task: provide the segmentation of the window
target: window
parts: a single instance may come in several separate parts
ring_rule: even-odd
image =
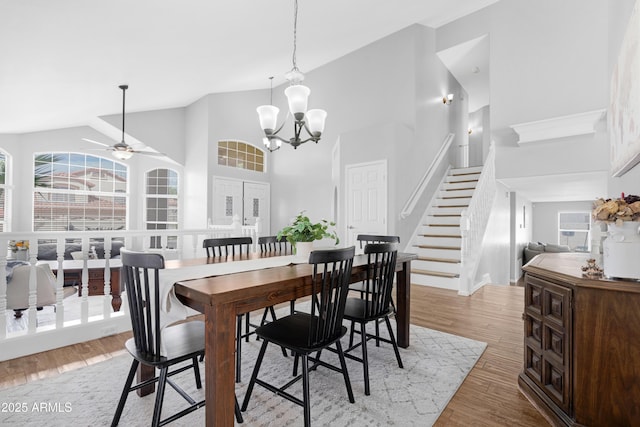
[[[33,227],[34,231],[97,230],[118,230],[126,228],[128,198],[127,189],[127,166],[107,158],[77,153],[42,153],[34,156],[34,191],[33,196],[34,208]]]
[[[260,172],[264,172],[264,152],[260,149],[250,144],[237,141],[218,141],[218,164],[220,165],[245,169]]]
[[[146,230],[173,230],[178,228],[178,176],[175,171],[167,169],[155,169],[146,173]],[[151,236],[150,248],[161,248],[161,240],[159,236]],[[177,245],[177,236],[169,236],[167,242],[168,248],[176,249]]]
[[[6,181],[6,176],[7,158],[5,154],[0,152],[0,232],[7,231],[6,222],[5,212],[6,202],[6,187],[5,189]]]
[[[590,234],[590,220],[591,216],[590,212],[560,212],[558,218],[558,243],[562,245],[567,245],[573,250],[579,252],[589,252],[591,243]]]

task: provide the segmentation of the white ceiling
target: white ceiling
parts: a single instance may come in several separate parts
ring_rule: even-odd
[[[99,1],[75,0],[0,0],[0,133],[19,133],[82,125],[99,116],[118,113],[121,108],[120,84],[130,84],[127,94],[127,111],[132,112],[185,106],[210,93],[268,88],[268,76],[276,76],[275,86],[284,81],[283,74],[291,68],[293,13],[293,0],[189,0],[180,2],[163,0],[121,0]],[[421,23],[435,28],[493,3],[498,0],[299,0],[297,64],[304,73],[415,23]]]
[[[606,171],[565,174],[560,174],[526,177],[504,178],[498,180],[512,190],[517,192],[522,196],[532,202],[561,202],[594,200],[607,194],[608,171]]]

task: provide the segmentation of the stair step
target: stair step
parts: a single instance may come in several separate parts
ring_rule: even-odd
[[[471,166],[473,167],[461,168],[454,168],[449,171],[449,174],[454,175],[467,174],[472,173],[476,174],[482,172],[483,166]]]
[[[430,245],[418,244],[420,245],[415,245],[413,246],[422,249],[429,249],[448,250],[456,250],[460,251],[461,247],[450,246],[446,246]]]
[[[469,204],[454,204],[450,205],[433,205],[434,208],[465,208],[469,207]]]
[[[440,277],[453,278],[458,278],[459,274],[441,272],[428,270],[424,270],[412,269],[411,272],[412,273],[424,275]]]
[[[447,195],[446,193],[441,196],[441,199],[448,200],[455,200],[464,199],[471,200],[472,196],[468,195]],[[454,190],[457,191],[459,190]]]
[[[437,262],[448,263],[453,263],[457,264],[461,262],[460,260],[444,258],[442,258],[428,257],[420,256],[416,259],[419,261]]]
[[[436,213],[434,213],[429,216],[438,217],[461,217],[461,214],[449,213],[444,213],[440,214]]]
[[[461,238],[461,235],[445,234],[419,234],[417,235],[421,237],[436,238]]]
[[[412,285],[417,285],[433,287],[452,290],[459,290],[460,278],[443,277],[427,275],[419,274],[411,274],[411,281]]]
[[[450,224],[432,223],[425,223],[427,224],[423,224],[423,226],[434,227],[459,227],[459,224]]]

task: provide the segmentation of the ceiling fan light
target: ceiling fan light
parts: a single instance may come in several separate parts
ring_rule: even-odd
[[[314,137],[319,137],[324,130],[325,122],[327,114],[325,110],[319,109],[311,109],[306,114],[306,122],[310,132]]]
[[[307,109],[307,104],[310,93],[310,89],[303,85],[293,85],[285,88],[285,94],[287,97],[290,111],[298,121],[302,120]]]
[[[258,114],[261,127],[265,133],[269,134],[273,133],[276,128],[277,124],[277,119],[279,111],[279,108],[272,105],[263,105],[256,108]]]
[[[129,151],[123,151],[116,150],[112,151],[112,156],[119,160],[126,160],[130,159],[133,155],[133,152]]]

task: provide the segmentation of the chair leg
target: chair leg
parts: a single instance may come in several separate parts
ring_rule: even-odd
[[[309,427],[311,424],[310,403],[309,388],[309,379],[308,354],[302,354],[302,371],[303,393],[304,422],[304,427]]]
[[[370,395],[369,373],[368,366],[368,359],[367,342],[366,327],[366,323],[362,321],[361,326],[361,334],[363,369],[364,377],[365,395]]]
[[[192,361],[194,369],[195,378],[196,384],[197,389],[201,389],[202,387],[200,371],[198,361],[198,357],[194,356]]]
[[[355,403],[355,401],[347,369],[344,353],[339,339],[336,343],[336,347],[340,361],[341,367],[347,390],[348,396],[350,403]]]
[[[239,383],[241,380],[241,350],[242,336],[241,338],[242,332],[242,315],[237,315],[236,346],[236,383]]]
[[[292,376],[297,376],[298,365],[299,361],[299,354],[295,353],[294,354],[294,360]]]
[[[236,419],[236,421],[240,424],[242,424],[244,420],[243,419],[237,399],[236,397],[234,400],[235,402],[234,411]]]
[[[117,407],[116,412],[112,421],[111,426],[114,427],[118,425],[123,410],[135,375],[139,364],[138,360],[134,359],[131,366],[129,373],[126,380],[124,388],[122,393]]]
[[[250,398],[254,386],[256,381],[259,370],[265,354],[268,343],[269,342],[263,339],[263,343],[260,349],[253,372],[249,383],[247,389],[243,402],[241,409],[241,411],[246,411]]]
[[[168,367],[162,367],[160,371],[157,389],[153,416],[152,422],[152,426],[159,426],[162,408],[163,403],[163,399],[166,386]]]
[[[394,350],[397,360],[398,364],[400,368],[403,368],[403,364],[400,355],[396,340],[389,320],[388,316],[385,316],[385,322],[387,326],[387,327]]]
[[[349,347],[350,349],[353,345],[354,334],[355,330],[355,325],[354,327],[355,322],[352,321],[351,324],[349,342]]]
[[[243,316],[245,316],[245,341],[248,342],[249,342],[250,330],[250,313],[247,313]]]

